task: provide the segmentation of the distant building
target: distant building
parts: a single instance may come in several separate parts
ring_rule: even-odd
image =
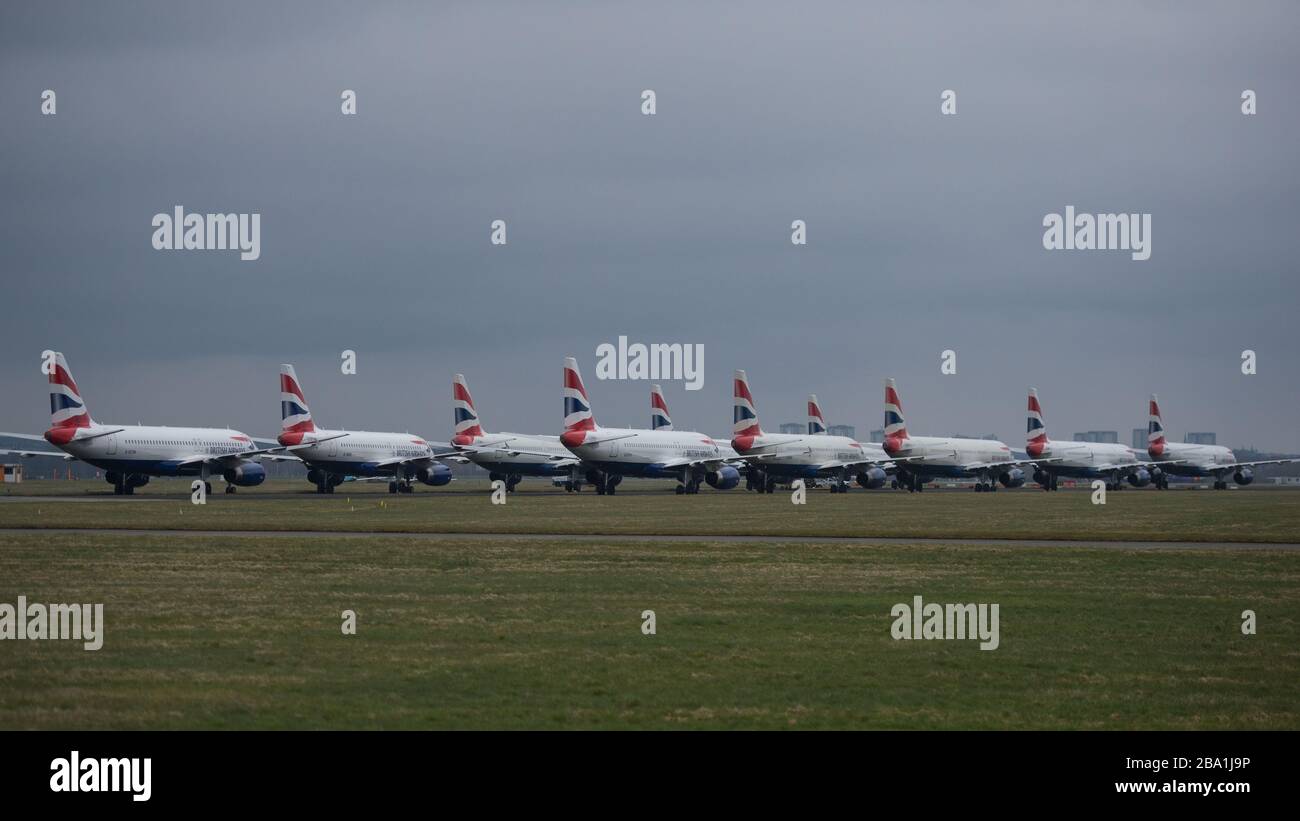
[[[782,423],[778,426],[781,434],[806,434],[807,430],[807,423]]]
[[[827,429],[829,435],[847,437],[851,439],[856,438],[855,427],[851,425],[830,425]]]
[[[3,483],[21,483],[23,479],[23,466],[20,464],[5,464],[0,466],[0,471],[2,471],[2,479]]]
[[[1118,442],[1118,431],[1097,431],[1093,430],[1074,434],[1074,441],[1117,444]]]
[[[874,443],[882,443],[884,440],[884,429],[876,429],[871,431],[870,432],[870,441]]]
[[[1136,428],[1132,430],[1132,441],[1131,445],[1133,449],[1141,451],[1147,450],[1148,444],[1148,430],[1145,428]]]
[[[1207,445],[1216,445],[1216,434],[1213,432],[1191,432],[1184,435],[1184,443]]]

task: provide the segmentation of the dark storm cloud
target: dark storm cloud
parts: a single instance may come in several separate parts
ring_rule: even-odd
[[[593,382],[595,346],[625,333],[635,340],[705,344],[705,390],[665,384],[677,426],[728,432],[730,370],[748,368],[765,424],[802,419],[803,395],[817,391],[830,421],[878,427],[883,377],[897,376],[913,431],[997,433],[1018,444],[1026,387],[1040,388],[1052,434],[1143,426],[1146,393],[1161,392],[1171,431],[1219,430],[1221,441],[1300,450],[1292,409],[1300,398],[1294,350],[1296,181],[1295,8],[1288,4],[1225,5],[851,4],[170,4],[6,6],[0,26],[0,248],[6,345],[0,363],[0,429],[38,431],[45,421],[38,352],[62,348],[99,419],[230,424],[261,434],[276,428],[275,366],[293,360],[323,423],[447,433],[450,374],[465,371],[489,426],[547,433],[560,425],[559,364],[566,353],[579,357],[601,422],[645,424],[648,384]],[[1146,263],[1119,253],[1044,252],[1041,218],[1070,204],[1084,211],[1152,212],[1155,251]],[[191,210],[262,213],[262,259],[241,263],[235,253],[153,251],[150,218],[179,204]],[[357,377],[339,375],[338,353],[348,347],[361,354]],[[506,218],[510,244],[489,246],[488,224]],[[939,351],[958,351],[958,375],[939,376]],[[957,90],[958,116],[939,116],[939,92]],[[1241,349],[1259,351],[1259,375],[1240,375]],[[357,90],[359,115],[339,115],[341,89]],[[1239,114],[1241,89],[1259,92],[1259,115]],[[790,246],[789,223],[808,221],[809,246]],[[39,93],[57,90],[59,114],[39,116]],[[658,115],[640,116],[641,89],[657,90]]]

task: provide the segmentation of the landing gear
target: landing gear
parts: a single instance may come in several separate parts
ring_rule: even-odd
[[[522,475],[518,474],[511,474],[506,480],[506,488],[507,492],[513,492],[522,479]]]
[[[227,494],[234,494],[236,491],[236,486],[232,484],[227,484],[224,492]]]
[[[408,481],[399,481],[395,480],[389,482],[388,491],[390,494],[405,493],[413,493],[413,485]]]
[[[391,481],[388,485],[388,491],[390,494],[394,494],[398,493],[398,489],[399,485],[396,481]]]
[[[1228,490],[1228,482],[1225,480],[1215,480],[1213,485],[1213,489],[1218,490]]]
[[[211,495],[212,492],[211,483],[207,481],[204,481],[205,495]],[[129,495],[132,489],[128,487],[128,493]]]

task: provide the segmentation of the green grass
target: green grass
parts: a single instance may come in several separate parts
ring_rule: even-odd
[[[0,728],[1300,728],[1300,554],[1278,550],[1216,551],[820,544],[493,542],[421,539],[139,537],[34,533],[0,535],[0,601],[104,602],[107,627],[103,650],[87,653],[78,642],[0,641]],[[918,594],[933,602],[997,602],[1001,609],[1001,648],[987,653],[972,642],[891,640],[889,608]],[[1239,615],[1247,607],[1259,613],[1259,635],[1242,636]],[[358,636],[341,635],[340,612],[358,612]],[[658,635],[641,635],[640,612],[656,610]],[[414,499],[426,512],[448,500]],[[875,498],[846,499],[870,508]]]
[[[185,482],[152,482],[145,496],[94,503],[0,500],[0,527],[53,527],[294,530],[471,533],[582,533],[605,534],[931,537],[935,538],[1066,539],[1263,542],[1300,543],[1300,493],[1287,490],[1191,491],[1126,490],[1108,495],[1106,505],[1092,505],[1090,491],[1043,492],[1027,489],[986,494],[958,491],[915,494],[887,490],[833,495],[823,491],[810,491],[806,506],[792,506],[788,493],[764,494],[705,490],[695,496],[675,496],[666,484],[629,482],[624,487],[660,487],[664,491],[599,497],[589,492],[566,494],[533,482],[502,505],[490,505],[485,483],[459,482],[449,487],[390,497],[379,484],[348,484],[331,496],[316,496],[303,482],[277,482],[268,490],[294,494],[292,498],[276,498],[267,492],[215,493],[204,506],[191,505]],[[89,482],[50,482],[73,495],[105,494],[108,486]]]

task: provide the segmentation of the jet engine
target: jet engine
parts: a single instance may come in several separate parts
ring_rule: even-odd
[[[1252,469],[1248,467],[1241,467],[1234,473],[1233,478],[1235,483],[1242,486],[1250,484],[1254,478]]]
[[[878,467],[871,467],[864,471],[858,473],[855,478],[856,481],[861,487],[869,489],[878,489],[884,486],[888,478],[886,471]]]
[[[249,462],[223,471],[223,477],[227,483],[242,487],[249,487],[261,484],[266,479],[266,472],[264,467],[257,463]]]
[[[1023,486],[1026,480],[1024,472],[1019,468],[1012,468],[999,476],[999,480],[1006,488],[1015,488]]]
[[[422,467],[415,477],[423,484],[434,486],[440,486],[448,484],[452,478],[452,471],[445,465],[438,463]]]
[[[723,465],[716,471],[711,471],[705,474],[705,481],[709,486],[718,490],[728,490],[738,486],[740,479],[740,475],[739,470],[731,466]]]
[[[1152,476],[1145,468],[1140,468],[1128,474],[1126,478],[1130,485],[1138,488],[1147,486],[1151,482]]]

